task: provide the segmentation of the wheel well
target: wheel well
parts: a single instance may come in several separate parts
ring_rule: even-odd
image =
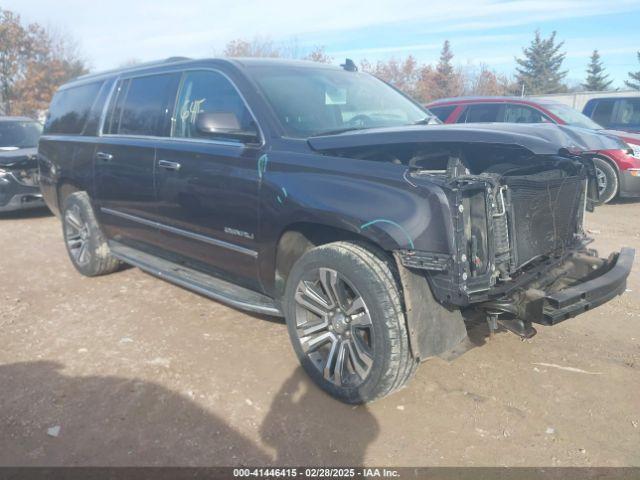
[[[58,207],[61,212],[64,204],[65,199],[71,194],[82,190],[70,182],[64,182],[59,185],[57,191],[57,195]]]
[[[299,223],[290,226],[280,237],[276,250],[275,275],[275,288],[277,296],[282,296],[288,275],[296,261],[307,251],[317,246],[339,241],[352,241],[380,252],[380,248],[363,236],[339,228],[318,224]],[[390,254],[384,252],[387,257],[392,259]]]

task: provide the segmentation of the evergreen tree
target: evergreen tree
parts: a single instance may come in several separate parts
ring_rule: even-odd
[[[582,84],[585,89],[589,91],[603,91],[608,89],[612,82],[612,80],[608,80],[609,75],[604,73],[605,70],[602,63],[598,50],[596,48],[593,52],[590,58],[590,62],[587,68],[587,74],[586,83]]]
[[[433,92],[435,98],[441,98],[461,95],[464,87],[461,74],[455,70],[452,64],[453,54],[448,40],[445,41],[443,45],[438,63],[433,74],[434,91]]]
[[[529,47],[523,49],[524,58],[515,58],[520,67],[516,67],[518,84],[524,85],[525,94],[535,94],[556,93],[566,91],[566,87],[562,82],[568,71],[560,71],[566,54],[559,52],[565,42],[555,43],[556,34],[555,30],[548,39],[541,38],[540,32],[536,30],[535,37]]]
[[[629,77],[634,81],[625,81],[625,84],[629,87],[636,90],[640,90],[640,71],[636,71],[638,72],[630,72],[628,73]],[[640,63],[640,51],[637,52],[638,60]]]

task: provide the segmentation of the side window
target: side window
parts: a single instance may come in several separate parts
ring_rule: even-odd
[[[58,134],[73,134],[77,135],[81,133],[89,116],[90,111],[103,82],[96,82],[65,89],[58,92],[54,97],[51,103],[45,126],[45,133]]]
[[[623,127],[629,127],[631,126],[636,127],[640,125],[640,98],[629,98],[627,99],[623,99],[617,100],[617,106],[615,118],[613,122],[616,126]]]
[[[502,120],[502,115],[503,105],[499,104],[475,104],[467,106],[466,115],[463,115],[465,123],[475,123],[498,122]]]
[[[434,107],[429,107],[428,110],[437,117],[440,121],[445,122],[447,119],[455,109],[457,105],[452,105],[448,106]]]
[[[612,120],[612,115],[615,101],[607,99],[608,100],[598,100],[591,115],[592,120],[601,125],[605,127],[610,125]]]
[[[511,123],[542,123],[547,121],[543,115],[537,110],[529,106],[517,104],[509,104],[505,106],[504,122]]]
[[[151,75],[121,81],[117,87],[117,93],[111,101],[109,118],[105,129],[106,133],[125,135],[150,136],[168,136],[169,132],[171,114],[180,77],[178,73]]]
[[[210,113],[220,114],[219,118],[226,118],[227,125],[234,125],[238,132],[257,132],[257,127],[241,96],[227,78],[219,73],[211,71],[191,71],[185,73],[179,94],[173,122],[173,137],[188,138],[216,138],[237,141],[239,137],[227,132],[213,133],[215,132],[203,133],[195,127],[199,115]]]

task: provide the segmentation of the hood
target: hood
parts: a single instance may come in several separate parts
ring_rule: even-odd
[[[0,149],[0,167],[19,168],[35,168],[37,165],[37,148],[33,147],[34,148],[24,148],[12,150],[4,150]]]
[[[519,146],[539,155],[554,155],[565,149],[576,153],[603,150],[621,149],[625,146],[619,138],[592,130],[566,126],[545,124],[482,123],[484,124],[462,124],[424,125],[356,130],[339,134],[311,137],[308,142],[312,149],[320,151],[387,144],[437,142],[498,144]]]

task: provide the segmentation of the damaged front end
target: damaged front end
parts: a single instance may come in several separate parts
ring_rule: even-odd
[[[625,248],[606,259],[598,258],[584,229],[584,214],[599,202],[592,153],[614,139],[555,126],[499,126],[481,127],[469,125],[465,127],[438,126],[415,130],[362,134],[355,140],[342,140],[344,147],[333,152],[352,158],[386,161],[407,166],[404,179],[417,189],[438,185],[446,196],[451,223],[448,253],[424,251],[419,248],[396,251],[398,262],[412,272],[422,272],[436,301],[446,308],[479,309],[486,314],[492,331],[498,322],[520,336],[529,337],[536,333],[531,323],[552,325],[595,307],[624,292],[634,255],[634,250]],[[322,148],[322,138],[314,146]]]
[[[405,251],[400,256],[403,266],[428,270],[428,277],[435,297],[442,303],[482,309],[488,316],[490,328],[495,328],[498,321],[508,329],[524,337],[530,337],[536,333],[531,323],[551,325],[595,307],[623,292],[633,259],[633,250],[625,249],[605,260],[598,258],[596,252],[587,247],[591,240],[584,232],[584,212],[596,202],[591,159],[573,155],[537,158],[523,164],[493,164],[481,173],[472,173],[460,158],[450,157],[446,174],[435,180],[433,172],[427,173],[432,181],[438,181],[448,194],[452,208],[455,251],[448,260],[448,264],[435,268],[426,264],[420,265],[420,252]],[[426,174],[417,169],[411,175],[417,179]]]

